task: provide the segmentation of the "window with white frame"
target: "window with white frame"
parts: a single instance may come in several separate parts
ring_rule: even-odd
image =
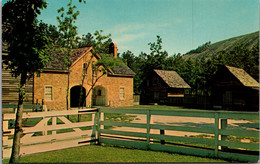
[[[49,101],[53,100],[53,87],[51,86],[45,86],[45,101]]]
[[[124,99],[125,97],[125,91],[123,87],[120,87],[120,99]]]

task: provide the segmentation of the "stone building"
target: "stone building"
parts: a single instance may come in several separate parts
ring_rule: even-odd
[[[93,47],[85,47],[73,50],[72,56],[69,58],[72,64],[68,72],[61,61],[61,59],[64,58],[64,54],[60,52],[54,52],[54,57],[51,61],[42,71],[37,77],[36,73],[33,78],[32,91],[32,103],[39,103],[43,102],[49,110],[62,110],[66,109],[66,101],[68,78],[68,74],[69,72],[69,86],[68,103],[70,108],[76,107],[105,106],[128,106],[133,105],[133,78],[135,74],[129,67],[122,63],[112,68],[109,68],[105,66],[95,66],[96,62],[101,59],[101,56],[93,53]],[[117,58],[117,47],[114,43],[114,50],[112,55],[111,53],[111,58]],[[103,75],[102,69],[106,69],[107,74]],[[8,100],[4,103],[9,103]],[[89,95],[86,97],[83,95]]]

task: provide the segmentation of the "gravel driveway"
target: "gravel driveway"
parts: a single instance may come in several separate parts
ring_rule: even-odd
[[[170,125],[179,126],[200,127],[214,128],[214,118],[206,118],[192,117],[172,116],[160,116],[154,115],[152,116],[151,117],[151,123],[153,124]],[[241,128],[252,129],[256,130],[258,128],[259,130],[259,126],[256,122],[255,124],[252,128],[252,123],[246,120],[228,120],[228,128]],[[203,134],[205,133],[188,132],[165,130],[165,135],[183,136],[188,135],[186,136]],[[115,130],[125,131],[136,132],[141,132],[146,133],[146,129],[141,128],[121,127],[116,127],[112,129]],[[146,115],[136,115],[137,117],[131,122],[134,123],[146,123]],[[151,129],[150,133],[155,134],[160,134],[160,130],[156,129]]]

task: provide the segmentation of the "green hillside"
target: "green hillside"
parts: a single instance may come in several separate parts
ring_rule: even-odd
[[[210,58],[213,56],[218,54],[219,52],[224,51],[228,52],[233,50],[236,46],[240,45],[242,46],[250,49],[256,45],[259,44],[259,31],[252,33],[236,37],[232,38],[222,41],[212,44],[205,44],[201,46],[194,50],[192,50],[183,56],[184,59],[192,58],[193,59],[205,57],[206,58]]]

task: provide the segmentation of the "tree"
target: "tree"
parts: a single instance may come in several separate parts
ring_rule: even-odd
[[[78,47],[89,47],[93,45],[94,45],[95,41],[94,38],[91,33],[87,33],[86,35],[82,35],[82,36],[79,42]]]
[[[123,52],[121,57],[123,60],[127,65],[130,69],[134,70],[135,68],[135,57],[133,53],[131,51],[127,50],[126,52]]]
[[[22,133],[22,122],[23,102],[25,94],[24,90],[26,82],[26,80],[33,76],[34,72],[39,72],[39,69],[43,68],[45,63],[49,61],[49,57],[46,52],[50,47],[50,40],[46,35],[46,30],[41,22],[38,22],[36,18],[40,13],[40,9],[46,8],[47,3],[43,0],[11,0],[6,3],[3,7],[3,24],[8,26],[7,30],[3,35],[3,40],[8,43],[9,47],[8,48],[8,64],[7,68],[11,69],[12,75],[16,77],[20,77],[18,106],[16,115],[15,128],[12,151],[10,163],[19,163],[20,142],[20,138]]]
[[[108,74],[108,70],[113,68],[122,64],[122,60],[119,58],[113,58],[113,56],[109,51],[109,45],[112,44],[112,39],[110,38],[111,34],[106,35],[102,35],[102,30],[98,31],[97,30],[94,34],[95,38],[91,41],[92,43],[93,50],[92,52],[93,54],[90,58],[86,65],[85,71],[83,71],[82,76],[82,81],[81,86],[83,86],[85,79],[87,75],[87,70],[91,65],[92,63],[92,69],[91,83],[87,84],[91,87],[90,88],[84,97],[84,101],[86,101],[86,99],[89,95],[95,86],[99,79],[103,77],[104,75]],[[93,59],[93,55],[94,55],[102,57],[95,62],[91,59]],[[79,95],[83,95],[83,91],[81,87],[81,94]],[[82,103],[85,104],[85,103],[86,102]],[[96,76],[93,75],[95,74]]]
[[[72,5],[72,0],[70,0],[68,4],[67,5],[67,11],[65,11],[64,7],[60,7],[62,8],[58,9],[58,13],[60,13],[60,16],[58,17],[57,18],[59,24],[58,27],[59,31],[61,35],[62,48],[64,55],[65,53],[64,58],[62,58],[64,66],[67,68],[68,73],[67,80],[66,99],[66,109],[69,110],[69,92],[70,70],[71,63],[70,58],[72,54],[72,50],[77,44],[78,39],[79,41],[79,37],[77,35],[77,25],[76,27],[75,22],[77,19],[78,14],[79,16],[79,11],[75,11],[76,7],[75,5]]]
[[[94,35],[95,37],[95,39],[93,45],[92,45],[94,49],[94,53],[99,54],[109,54],[109,47],[112,42],[111,35],[111,34],[106,35],[102,35],[103,30],[98,30],[100,31],[95,31]]]

